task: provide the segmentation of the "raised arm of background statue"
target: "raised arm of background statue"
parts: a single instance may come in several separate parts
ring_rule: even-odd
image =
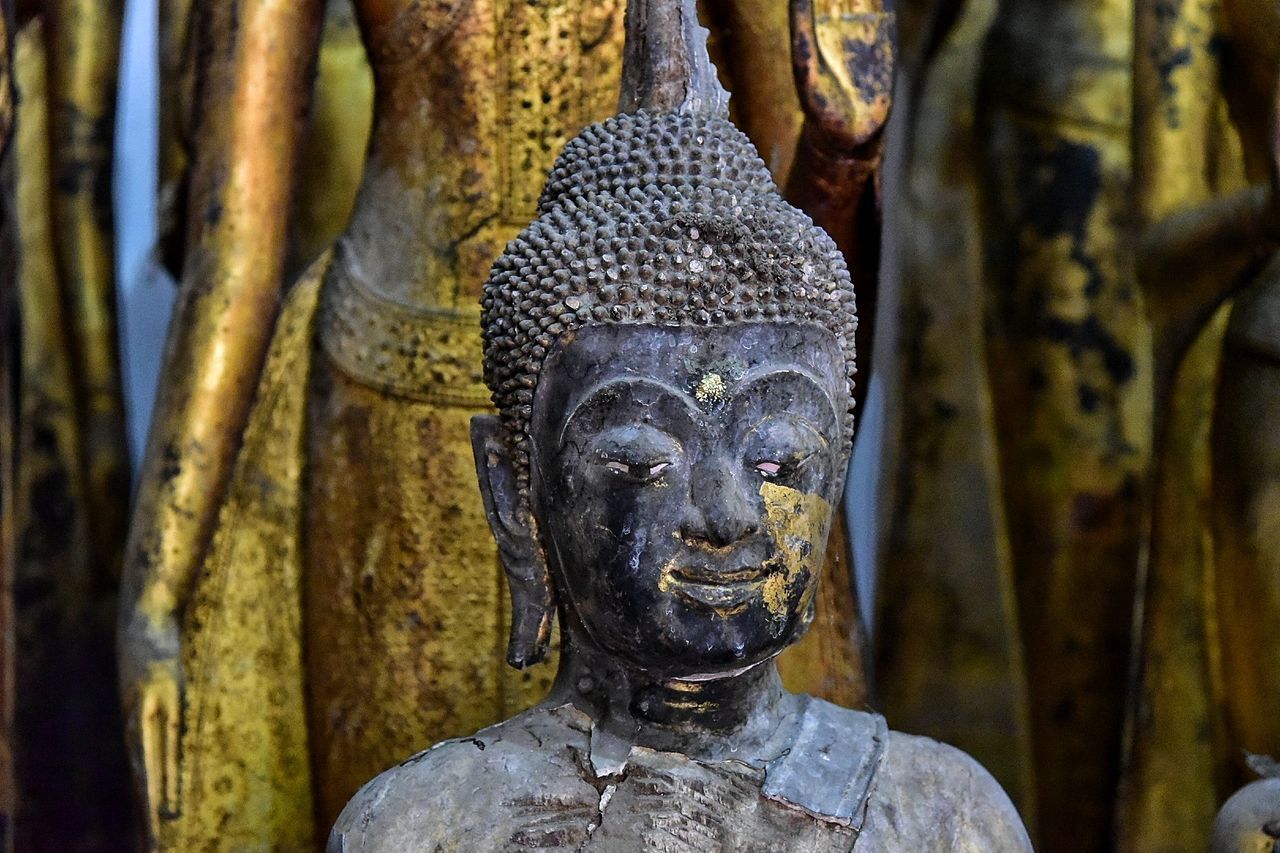
[[[1183,352],[1221,304],[1253,280],[1273,253],[1280,249],[1280,85],[1271,106],[1272,118],[1270,181],[1173,215],[1151,225],[1144,233],[1138,252],[1139,277],[1147,300],[1156,349],[1157,369],[1169,382]]]
[[[793,70],[800,102],[805,116],[785,194],[789,201],[806,212],[831,235],[845,255],[858,289],[860,324],[857,346],[864,375],[870,356],[878,266],[879,213],[874,196],[865,196],[881,160],[884,127],[890,112],[895,65],[896,14],[881,0],[790,0],[790,16]],[[859,381],[856,397],[860,408],[867,384]]]
[[[829,232],[849,257],[853,213],[880,159],[883,129],[890,111],[894,70],[895,13],[885,10],[883,0],[790,0],[793,72],[805,117],[794,165],[788,178],[786,194]]]
[[[124,563],[120,648],[121,677],[131,755],[154,843],[164,818],[179,809],[181,708],[180,632],[184,608],[209,540],[226,487],[280,304],[290,195],[323,12],[323,0],[244,0],[238,3],[208,2],[195,4],[198,49],[195,143],[192,159],[185,259],[179,295],[168,333],[165,357]]]

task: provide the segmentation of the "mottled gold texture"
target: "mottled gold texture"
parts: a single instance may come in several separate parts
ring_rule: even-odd
[[[1280,725],[1277,721],[1277,698],[1280,694],[1280,652],[1280,553],[1273,543],[1280,542],[1280,448],[1275,440],[1275,425],[1280,422],[1280,380],[1277,375],[1280,347],[1275,347],[1280,291],[1280,266],[1274,260],[1254,284],[1235,301],[1219,372],[1212,438],[1214,569],[1208,622],[1216,628],[1222,693],[1220,743],[1225,745],[1221,759],[1230,767],[1226,776],[1234,782],[1241,779],[1240,749],[1280,755]],[[1245,327],[1252,321],[1265,330],[1272,347],[1259,347]]]
[[[893,358],[885,360],[888,499],[876,602],[875,669],[880,706],[895,727],[941,739],[973,754],[1006,787],[1028,825],[1034,827],[1036,811],[1025,675],[987,369],[985,290],[981,222],[981,138],[975,125],[974,105],[981,46],[997,9],[994,1],[967,2],[950,33],[927,58],[903,65],[891,145],[898,145],[897,171],[886,175],[885,273],[900,291],[899,327]]]
[[[110,641],[115,601],[111,574],[96,560],[89,524],[88,485],[81,462],[83,432],[77,414],[76,355],[69,338],[58,264],[59,233],[54,220],[55,172],[50,130],[56,90],[50,72],[49,22],[40,18],[22,28],[15,42],[15,76],[19,96],[14,149],[17,178],[14,197],[18,237],[16,275],[20,332],[15,480],[12,491],[14,639],[14,756],[19,803],[12,827],[17,850],[109,849],[127,844],[130,817],[124,756],[119,749],[119,718]]]
[[[476,489],[468,429],[469,417],[484,406],[483,397],[466,404],[400,398],[391,406],[385,393],[363,384],[324,358],[313,367],[309,413],[310,434],[305,593],[308,661],[328,661],[331,665],[309,667],[307,682],[317,790],[323,815],[335,815],[362,780],[429,743],[485,726],[541,697],[507,693],[501,577]],[[526,671],[544,689],[551,673]],[[356,666],[360,660],[383,662],[377,666]]]
[[[182,625],[182,661],[185,680],[179,794],[175,807],[159,821],[159,849],[185,851],[266,849],[307,851],[316,848],[305,709],[301,564],[306,391],[315,308],[328,257],[324,256],[294,285],[283,307],[260,382],[250,421],[207,556],[193,582]]]
[[[1252,777],[1241,761],[1240,749],[1280,757],[1280,714],[1276,714],[1280,685],[1280,552],[1276,547],[1280,474],[1275,430],[1277,391],[1280,385],[1280,274],[1274,254],[1280,234],[1280,115],[1269,116],[1280,104],[1276,81],[1280,60],[1280,7],[1271,2],[1224,1],[1234,48],[1245,60],[1232,64],[1224,85],[1233,118],[1240,130],[1245,170],[1257,190],[1266,187],[1265,215],[1252,221],[1264,227],[1270,240],[1258,241],[1272,253],[1270,263],[1235,300],[1221,362],[1212,436],[1214,567],[1215,584],[1210,621],[1216,628],[1223,697],[1220,739],[1231,785]],[[1278,786],[1273,762],[1268,772],[1272,797]]]
[[[478,291],[494,255],[532,213],[544,175],[565,140],[613,107],[620,56],[622,4],[569,1],[535,7],[498,1],[475,5],[359,4],[376,90],[374,122],[364,174],[354,210],[323,286],[309,409],[306,570],[305,581],[309,713],[319,821],[327,825],[363,780],[417,748],[497,720],[539,699],[550,682],[550,667],[519,673],[507,669],[502,575],[485,525],[471,459],[468,419],[488,407],[488,394],[480,382]],[[351,624],[381,625],[352,645]],[[363,666],[370,659],[387,661],[381,668]]]
[[[850,545],[843,513],[835,513],[832,518],[821,582],[817,591],[814,619],[806,635],[778,657],[778,668],[787,690],[806,693],[847,708],[862,708],[868,705],[869,685],[864,657],[866,653],[865,636],[855,591]]]
[[[789,5],[793,70],[804,118],[791,171],[785,185],[785,195],[831,235],[844,254],[858,289],[860,318],[857,344],[863,376],[870,376],[879,272],[880,210],[873,177],[879,168],[883,146],[883,130],[890,110],[895,69],[896,17],[880,0],[792,0]],[[864,380],[855,389],[856,405],[861,408],[868,385]]]
[[[1141,617],[1118,825],[1120,849],[1136,851],[1182,845],[1205,848],[1214,811],[1231,789],[1243,781],[1242,750],[1280,749],[1280,731],[1271,712],[1263,723],[1256,709],[1280,696],[1274,676],[1253,664],[1276,656],[1276,601],[1266,595],[1265,568],[1247,555],[1266,522],[1249,496],[1250,482],[1265,486],[1271,468],[1265,446],[1242,438],[1266,407],[1269,385],[1255,370],[1257,351],[1223,344],[1224,300],[1256,278],[1280,238],[1274,184],[1243,188],[1245,177],[1267,180],[1275,153],[1271,111],[1258,102],[1275,103],[1276,49],[1236,52],[1238,48],[1280,37],[1280,14],[1249,3],[1184,6],[1150,0],[1139,4],[1138,33],[1145,50],[1135,55],[1135,198],[1142,230],[1137,267],[1151,319],[1155,361],[1154,456],[1149,555],[1138,613]],[[1276,328],[1266,309],[1267,272],[1233,312],[1232,327]],[[1239,726],[1241,710],[1261,725]],[[1257,34],[1270,17],[1270,36]],[[1223,401],[1215,401],[1215,383],[1224,391]],[[1271,78],[1270,86],[1258,86],[1262,74]],[[1228,105],[1224,93],[1244,98]],[[1216,458],[1210,466],[1211,429]]]
[[[312,100],[300,153],[297,195],[290,223],[291,238],[284,280],[291,281],[340,235],[350,215],[361,175],[373,110],[373,80],[350,0],[326,0],[326,16],[318,57]]]
[[[1179,403],[1167,410],[1153,473],[1152,539],[1140,604],[1142,620],[1136,642],[1138,660],[1117,809],[1118,849],[1137,853],[1153,849],[1204,848],[1219,800],[1216,788],[1214,703],[1208,628],[1212,568],[1207,562],[1212,546],[1205,524],[1203,502],[1209,487],[1209,460],[1206,451],[1224,316],[1220,315],[1188,353],[1176,394]]]
[[[1128,648],[1149,445],[1150,367],[1145,316],[1133,273],[1125,216],[1130,205],[1133,11],[1129,0],[1030,2],[1004,0],[986,40],[978,96],[978,126],[985,142],[983,152],[989,371],[1027,675],[1039,821],[1032,835],[1047,849],[1101,850],[1111,831],[1112,807],[1106,794],[1118,771]]]
[[[121,623],[123,687],[136,772],[144,793],[150,833],[157,836],[163,816],[178,810],[173,798],[181,783],[181,760],[177,736],[181,697],[180,631],[193,581],[205,553],[244,427],[279,304],[288,206],[294,173],[294,151],[307,96],[296,82],[306,77],[320,24],[320,2],[254,1],[200,5],[197,24],[207,62],[199,68],[197,148],[192,155],[187,246],[181,290],[166,347],[166,357],[126,556]]]
[[[830,527],[832,514],[831,507],[820,495],[803,493],[783,485],[766,482],[759,487],[765,510],[765,530],[774,541],[782,564],[782,571],[770,574],[764,583],[764,601],[775,615],[781,617],[786,595],[786,588],[806,578],[810,578],[810,584],[800,601],[805,609],[813,602],[820,576],[820,568],[811,557],[825,539]]]
[[[126,526],[129,476],[117,339],[111,199],[112,146],[122,0],[48,0],[43,5],[48,51],[51,196],[56,266],[66,314],[69,351],[72,357],[77,417],[81,430],[79,455],[83,471],[88,528],[98,586],[112,589],[117,585]]]

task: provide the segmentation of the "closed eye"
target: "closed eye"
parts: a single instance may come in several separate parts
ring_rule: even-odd
[[[667,461],[660,461],[645,463],[629,463],[625,461],[613,459],[605,462],[605,468],[619,475],[625,476],[638,482],[647,482],[655,479],[671,467],[671,463]]]
[[[751,466],[755,472],[765,479],[770,480],[789,480],[797,476],[810,460],[816,455],[816,451],[807,452],[799,451],[772,457],[766,457],[758,460]]]

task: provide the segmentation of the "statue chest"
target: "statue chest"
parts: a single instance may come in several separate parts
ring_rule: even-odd
[[[849,851],[855,846],[856,830],[817,818],[762,796],[763,773],[731,762],[710,767],[674,754],[634,750],[622,781],[602,790],[598,824],[582,849],[608,851],[626,850],[697,851]]]

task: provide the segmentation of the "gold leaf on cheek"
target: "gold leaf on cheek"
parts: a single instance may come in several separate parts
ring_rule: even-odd
[[[764,603],[776,619],[786,617],[788,593],[795,583],[804,578],[806,583],[800,603],[801,612],[809,606],[815,594],[832,515],[832,506],[819,495],[800,491],[777,483],[763,482],[760,488],[766,515],[765,526],[776,547],[782,570],[769,576],[763,586]]]

